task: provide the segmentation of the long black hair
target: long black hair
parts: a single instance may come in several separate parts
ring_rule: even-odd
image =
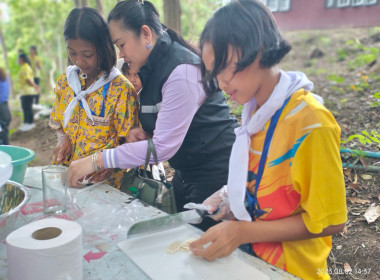
[[[30,66],[31,64],[29,57],[26,55],[28,54],[22,53],[21,52],[18,56],[18,58],[22,59],[23,61],[24,62],[29,64]]]
[[[64,37],[66,41],[69,39],[82,39],[91,43],[95,46],[98,58],[99,68],[104,71],[107,78],[114,65],[116,64],[116,52],[111,39],[108,24],[100,13],[95,9],[87,7],[76,8],[71,11],[66,20],[64,28]]]
[[[241,71],[254,62],[258,54],[262,54],[258,65],[263,68],[269,68],[279,63],[286,54],[290,51],[291,47],[289,43],[282,37],[278,30],[274,17],[267,7],[259,1],[253,0],[235,0],[217,10],[206,24],[200,38],[200,49],[202,49],[205,43],[211,43],[214,51],[214,69],[209,73],[206,71],[204,63],[201,64],[202,80],[204,88],[207,94],[212,94],[219,87],[215,81],[218,74],[225,69],[228,63],[228,51],[230,45],[239,53],[239,60],[236,64],[236,73]]]
[[[199,54],[197,50],[192,46],[184,40],[184,38],[173,30],[167,27],[161,23],[158,11],[150,1],[132,0],[120,1],[109,13],[108,20],[109,23],[112,20],[117,21],[121,20],[124,28],[133,31],[136,36],[140,35],[143,25],[147,25],[158,37],[162,35],[165,30],[168,33],[172,41],[176,41],[194,53]]]

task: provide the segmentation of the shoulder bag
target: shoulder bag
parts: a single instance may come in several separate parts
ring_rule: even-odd
[[[139,167],[131,169],[125,174],[121,182],[120,191],[124,192],[144,202],[170,214],[177,212],[174,193],[174,189],[172,185],[166,181],[165,175],[160,170],[160,180],[153,179],[152,172],[147,170],[148,164],[152,153],[156,164],[158,165],[157,154],[151,137],[148,141],[148,148],[145,162],[144,169]]]

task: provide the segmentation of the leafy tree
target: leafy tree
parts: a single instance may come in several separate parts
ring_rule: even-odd
[[[42,59],[42,92],[49,92],[56,82],[57,73],[62,72],[65,65],[64,59],[66,52],[63,46],[62,33],[64,22],[69,12],[73,7],[72,2],[64,1],[38,0],[6,0],[9,10],[10,22],[3,24],[4,40],[8,52],[8,56],[12,78],[16,77],[20,67],[17,63],[17,50],[22,49],[27,53],[31,45],[37,45],[39,55]]]
[[[2,24],[3,37],[9,63],[9,67],[13,80],[17,81],[16,77],[20,67],[17,63],[17,50],[22,49],[27,53],[31,45],[37,45],[39,55],[42,59],[41,88],[43,94],[48,94],[54,86],[57,78],[65,69],[67,65],[67,55],[65,45],[63,38],[63,28],[65,20],[70,11],[77,5],[88,5],[102,11],[106,17],[119,0],[109,0],[105,1],[99,0],[4,0],[8,6],[10,21]],[[180,15],[181,20],[180,27],[185,38],[197,44],[199,35],[206,21],[211,15],[213,11],[221,5],[217,0],[201,0],[185,1],[175,0],[177,4],[176,9],[182,11]],[[151,0],[161,14],[161,20],[170,25],[165,19],[164,5],[164,1],[168,2],[171,0]],[[6,55],[0,49],[0,56]],[[0,65],[4,67],[4,62],[0,61]],[[171,26],[174,30],[180,31],[175,27]],[[17,92],[17,82],[15,88]]]

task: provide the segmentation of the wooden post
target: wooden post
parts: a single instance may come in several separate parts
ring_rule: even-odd
[[[164,8],[164,21],[165,25],[179,33],[181,32],[181,11],[180,0],[164,0],[163,6]]]
[[[96,8],[104,17],[104,10],[102,0],[96,0]]]

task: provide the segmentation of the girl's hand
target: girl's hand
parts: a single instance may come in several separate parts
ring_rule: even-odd
[[[229,256],[232,252],[242,244],[243,244],[240,240],[241,231],[240,228],[240,222],[236,221],[225,221],[214,226],[207,230],[205,234],[200,238],[189,245],[191,251],[194,255],[202,257],[208,261],[212,261],[218,258]]]
[[[68,185],[71,187],[80,187],[84,185],[79,182],[79,180],[90,174],[94,172],[93,166],[92,163],[92,156],[87,156],[87,157],[73,161],[70,165],[68,171]]]
[[[68,160],[70,156],[72,153],[72,146],[69,138],[66,134],[62,134],[64,135],[59,136],[57,145],[56,146],[54,150],[54,159],[57,163],[61,164],[67,160]]]

